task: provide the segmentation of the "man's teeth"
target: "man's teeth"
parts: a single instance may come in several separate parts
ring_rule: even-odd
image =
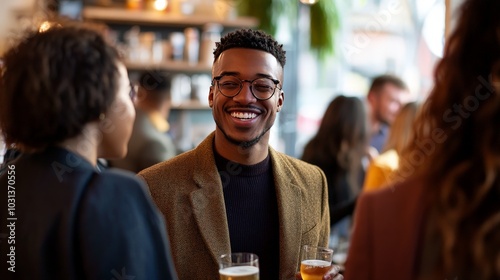
[[[258,115],[254,113],[242,112],[232,112],[231,115],[233,117],[241,119],[252,119],[256,117]]]

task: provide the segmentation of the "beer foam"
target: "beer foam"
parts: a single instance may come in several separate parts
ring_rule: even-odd
[[[322,260],[304,260],[300,263],[307,266],[320,267],[327,267],[331,265],[331,262],[326,261]]]
[[[259,273],[259,268],[254,266],[232,266],[234,267],[229,267],[218,270],[221,275],[230,276],[248,276],[253,275],[257,273]]]

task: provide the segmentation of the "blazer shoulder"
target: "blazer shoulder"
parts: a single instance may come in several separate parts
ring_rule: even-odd
[[[271,155],[273,159],[273,168],[275,168],[275,171],[278,176],[283,176],[291,178],[296,184],[304,186],[312,186],[309,189],[313,186],[322,186],[326,189],[326,178],[322,170],[318,167],[301,160],[282,153],[278,152],[272,150]]]
[[[298,169],[303,170],[301,169],[310,170],[319,170],[320,168],[315,165],[306,162],[302,160],[288,155],[283,153],[272,150],[272,156],[279,162],[289,165],[290,168]]]
[[[294,171],[300,172],[304,172],[316,174],[318,175],[323,174],[322,170],[317,166],[306,162],[300,159],[287,155],[283,153],[274,151],[272,155],[275,157],[278,164],[283,164],[288,168]]]
[[[177,176],[184,174],[192,174],[192,172],[197,166],[210,164],[210,159],[213,159],[213,152],[212,145],[214,137],[212,133],[195,148],[189,151],[180,154],[166,161],[159,163],[139,172],[139,175],[144,178],[147,182],[153,179],[160,178],[160,179],[173,174]]]
[[[190,163],[195,161],[194,156],[195,156],[194,149],[180,154],[168,160],[159,163],[147,168],[137,173],[141,176],[145,178],[158,175],[167,172],[171,172],[177,170],[185,170],[186,167],[193,165]]]

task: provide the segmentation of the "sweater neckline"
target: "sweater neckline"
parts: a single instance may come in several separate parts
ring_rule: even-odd
[[[250,165],[246,165],[237,163],[229,160],[225,158],[219,154],[214,150],[214,155],[217,167],[220,172],[225,172],[231,176],[247,176],[245,177],[257,176],[267,172],[270,170],[270,158],[269,153],[264,160],[256,164]]]

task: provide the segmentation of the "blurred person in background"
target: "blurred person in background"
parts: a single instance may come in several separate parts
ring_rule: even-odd
[[[98,170],[97,157],[112,158],[125,156],[135,114],[129,94],[131,90],[127,71],[115,48],[109,45],[101,33],[81,25],[65,22],[42,32],[29,32],[3,56],[4,66],[0,80],[0,128],[7,145],[20,150],[22,154],[6,166],[7,170],[0,178],[0,184],[5,187],[1,200],[7,202],[0,211],[2,225],[0,235],[9,237],[0,242],[0,279],[109,279],[128,276],[140,279],[176,279],[170,260],[168,243],[164,220],[152,201],[143,183],[131,173],[117,170]]]
[[[500,67],[500,0],[465,0],[458,10],[458,17],[453,31],[447,40],[443,57],[438,64],[434,76],[435,84],[415,123],[415,136],[407,159],[414,169],[407,180],[390,188],[362,194],[358,203],[352,239],[346,265],[346,279],[425,279],[500,280]]]
[[[177,154],[177,150],[171,138],[167,133],[169,127],[168,118],[171,106],[171,81],[170,77],[158,71],[146,71],[140,74],[137,96],[135,100],[136,117],[131,138],[128,145],[128,152],[126,157],[122,159],[111,160],[110,165],[114,167],[125,169],[136,173],[155,164],[169,159]]]
[[[359,98],[339,95],[330,102],[322,118],[318,131],[306,145],[301,159],[309,163],[316,165],[321,168],[327,178],[331,225],[334,226],[331,234],[336,234],[343,238],[348,238],[350,226],[350,216],[354,210],[356,198],[361,189],[364,175],[362,160],[366,156],[369,136],[368,121],[365,106]]]
[[[369,116],[371,132],[370,146],[376,149],[376,152],[371,153],[375,155],[381,152],[385,144],[390,128],[396,117],[399,111],[402,107],[409,94],[409,90],[404,81],[397,77],[392,75],[382,75],[374,78],[372,82],[367,96],[367,100],[369,107]]]
[[[418,109],[418,106],[416,102],[409,102],[401,109],[392,125],[382,154],[374,158],[370,163],[367,169],[365,179],[363,185],[363,191],[370,191],[379,189],[393,182],[396,177],[394,173],[399,167],[400,157],[406,149],[409,144],[413,139],[413,123],[416,117]]]

